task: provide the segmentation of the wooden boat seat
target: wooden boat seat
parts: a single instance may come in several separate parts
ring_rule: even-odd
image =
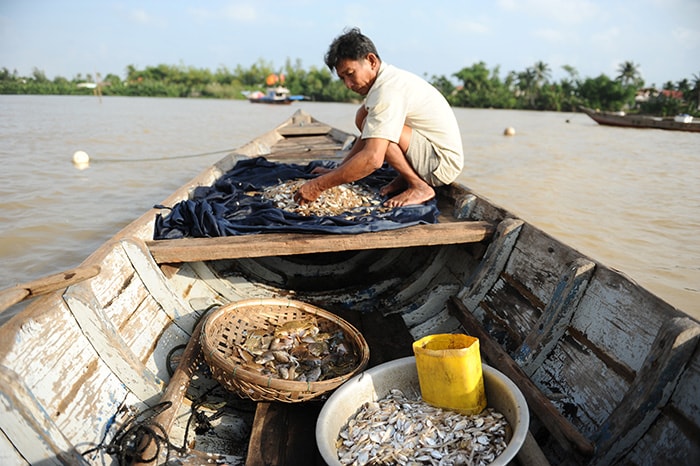
[[[470,243],[479,242],[490,238],[495,231],[495,223],[483,221],[453,221],[441,223],[420,225],[394,230],[356,234],[340,234],[336,235],[288,233],[262,234],[208,238],[190,238],[148,241],[147,245],[156,263],[177,263],[216,260],[333,252],[355,250],[380,249]]]

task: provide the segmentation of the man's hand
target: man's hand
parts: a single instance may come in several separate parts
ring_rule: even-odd
[[[312,179],[303,184],[297,191],[294,195],[294,199],[299,205],[303,205],[314,201],[318,198],[323,191],[319,186],[318,179]]]

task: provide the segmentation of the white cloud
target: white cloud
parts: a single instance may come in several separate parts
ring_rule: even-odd
[[[166,26],[167,22],[164,18],[151,15],[146,10],[140,9],[135,9],[128,12],[128,16],[130,21],[145,25],[158,27],[162,27]]]
[[[130,13],[130,18],[134,21],[139,23],[148,24],[151,20],[150,16],[146,11],[141,9],[136,9],[138,10],[132,10]]]
[[[257,11],[253,5],[247,4],[243,4],[237,3],[229,6],[225,8],[224,13],[226,17],[235,21],[244,22],[252,22],[258,19]]]
[[[459,32],[466,32],[478,34],[485,34],[490,32],[490,28],[485,22],[469,20],[454,20],[449,23],[450,29]]]
[[[606,30],[600,31],[592,35],[591,38],[593,42],[603,45],[608,45],[612,43],[622,36],[621,30],[618,27],[614,26]]]
[[[580,23],[598,16],[601,12],[600,8],[592,1],[586,0],[499,0],[498,5],[501,10],[514,13],[524,13],[534,17],[543,18],[547,18],[560,23]]]
[[[533,32],[533,36],[543,39],[549,42],[561,43],[565,36],[562,32],[552,29],[541,29]]]
[[[197,20],[202,21],[211,19],[216,16],[209,10],[204,8],[188,8],[187,11],[187,15]]]

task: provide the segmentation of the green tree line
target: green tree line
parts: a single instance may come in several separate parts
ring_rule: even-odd
[[[668,116],[683,113],[700,116],[700,72],[689,79],[665,83],[660,90],[645,87],[637,65],[627,60],[619,66],[618,75],[612,78],[602,74],[596,77],[581,77],[573,66],[562,66],[567,75],[557,82],[551,79],[551,69],[546,63],[539,61],[522,71],[511,71],[502,77],[498,66],[490,69],[483,61],[461,69],[449,76],[423,76],[430,82],[456,107],[519,109],[559,111],[574,111],[583,106],[605,110],[622,110]],[[59,76],[50,81],[43,71],[35,68],[30,76],[20,76],[4,67],[0,71],[0,94],[44,94],[83,95],[93,93],[117,96],[179,97],[243,99],[242,91],[264,90],[266,77],[272,74],[284,74],[284,84],[292,94],[303,95],[314,101],[355,102],[359,97],[349,90],[324,67],[304,69],[300,60],[293,62],[289,59],[281,68],[261,59],[248,68],[238,65],[233,69],[221,67],[214,71],[192,67],[161,64],[139,69],[130,64],[126,69],[124,79],[114,74],[76,76],[69,80]]]

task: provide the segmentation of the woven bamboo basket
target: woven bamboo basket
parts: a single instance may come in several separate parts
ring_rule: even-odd
[[[238,301],[224,306],[209,315],[202,326],[201,343],[205,359],[215,379],[225,388],[238,394],[256,401],[278,401],[291,403],[309,400],[333,390],[365,368],[369,360],[369,348],[362,334],[346,321],[334,314],[317,307],[299,301],[270,298]],[[246,335],[255,330],[269,328],[270,324],[278,326],[291,321],[301,320],[313,315],[324,332],[341,329],[348,349],[357,355],[357,365],[347,373],[334,378],[312,382],[288,380],[269,375],[264,375],[231,357],[234,352],[234,346],[243,344]]]

